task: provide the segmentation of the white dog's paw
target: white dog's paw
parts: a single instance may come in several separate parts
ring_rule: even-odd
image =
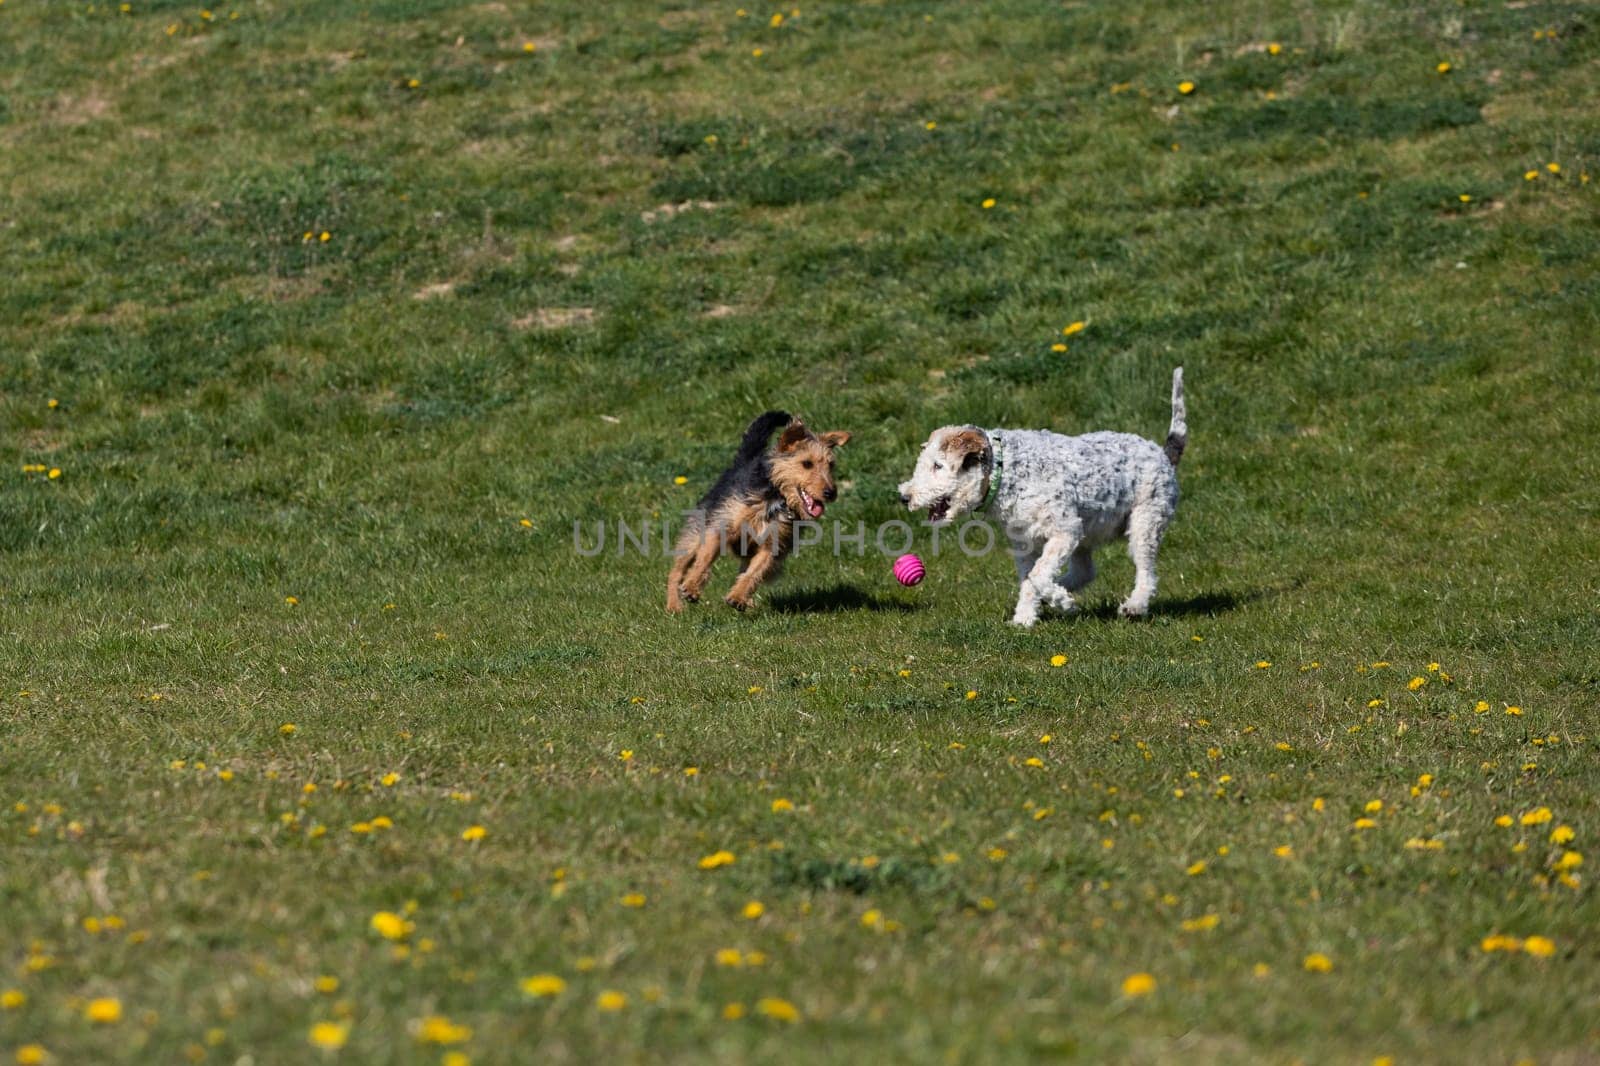
[[[1052,580],[1034,584],[1036,591],[1041,602],[1063,613],[1073,613],[1076,609],[1076,604],[1074,598],[1069,591]]]
[[[1129,600],[1120,605],[1119,613],[1122,617],[1130,619],[1142,619],[1148,616],[1149,610],[1148,601],[1137,601]]]
[[[1019,603],[1011,620],[1012,624],[1026,628],[1032,627],[1038,621],[1038,614],[1037,605],[1030,603]]]

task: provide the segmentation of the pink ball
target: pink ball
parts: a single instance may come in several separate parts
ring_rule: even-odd
[[[925,575],[925,569],[924,565],[918,556],[910,552],[897,558],[893,564],[893,574],[900,584],[907,587],[916,585],[922,581]]]

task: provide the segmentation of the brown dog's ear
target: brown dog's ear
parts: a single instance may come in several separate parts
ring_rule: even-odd
[[[942,448],[955,458],[963,460],[970,455],[982,456],[988,447],[988,441],[983,433],[975,429],[964,429],[947,437]]]
[[[851,438],[851,434],[847,431],[830,431],[820,435],[821,442],[831,449],[842,446],[847,443]]]
[[[783,452],[791,451],[807,439],[813,439],[812,433],[800,419],[794,419],[785,428],[779,439],[776,451]]]

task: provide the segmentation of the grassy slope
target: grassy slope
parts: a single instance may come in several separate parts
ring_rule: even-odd
[[[263,3],[218,10],[6,1],[0,17],[0,749],[0,983],[30,997],[0,1016],[0,1051],[37,1040],[60,1057],[303,1061],[311,1023],[344,1016],[362,1061],[436,1061],[407,1025],[432,1012],[472,1026],[476,1061],[611,1054],[777,1059],[805,1052],[1004,1059],[1074,1052],[1089,1058],[1574,1061],[1597,1054],[1596,905],[1588,887],[1540,889],[1549,827],[1496,829],[1493,817],[1547,805],[1589,851],[1596,819],[1595,348],[1600,207],[1600,27],[1582,5],[1254,4],[814,4],[774,29],[765,9],[627,4]],[[802,556],[751,618],[704,606],[680,622],[660,615],[661,560],[576,558],[570,523],[674,511],[715,473],[748,415],[773,404],[852,431],[840,520],[894,518],[893,490],[929,428],[947,421],[1161,432],[1173,364],[1187,366],[1193,435],[1155,619],[1137,627],[1107,617],[1130,567],[1108,551],[1085,618],[1011,630],[1009,562],[943,554],[916,592],[894,589],[882,558]],[[416,900],[411,957],[395,960],[366,920]],[[1481,953],[1493,931],[1553,938],[1552,958]],[[770,994],[798,1006],[800,1026],[719,1015]],[[515,979],[548,970],[570,981],[554,1004],[527,1003]],[[118,995],[124,1021],[92,1028],[83,1001]],[[526,322],[583,307],[593,321],[549,330]],[[766,953],[763,966],[717,967],[727,947]],[[1160,982],[1147,1000],[1119,994],[1135,970]],[[1091,323],[1063,356],[1048,348],[1074,319]],[[593,1008],[602,988],[631,997],[617,1016]],[[695,860],[723,847],[738,863],[702,874]],[[347,826],[384,813],[396,828],[362,836]],[[110,912],[125,928],[89,934],[81,920]],[[646,222],[664,203],[717,205]],[[1329,975],[1300,969],[1310,951],[1332,956]]]

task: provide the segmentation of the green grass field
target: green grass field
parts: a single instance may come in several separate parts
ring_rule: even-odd
[[[235,7],[2,0],[0,26],[0,1061],[35,1062],[1034,1061],[1585,1064],[1600,1060],[1600,909],[1591,885],[1599,824],[1600,576],[1600,16],[1583,2],[811,2],[794,10],[678,3],[249,0]],[[930,429],[946,423],[1165,433],[1170,369],[1185,366],[1192,433],[1153,618],[1116,620],[1132,567],[1109,549],[1081,616],[1013,629],[1011,561],[941,553],[920,588],[899,589],[877,552],[803,552],[747,616],[712,601],[668,619],[663,557],[577,555],[572,524],[676,515],[717,475],[750,417],[772,405],[852,433],[830,519],[870,526],[902,515],[894,493]]]

